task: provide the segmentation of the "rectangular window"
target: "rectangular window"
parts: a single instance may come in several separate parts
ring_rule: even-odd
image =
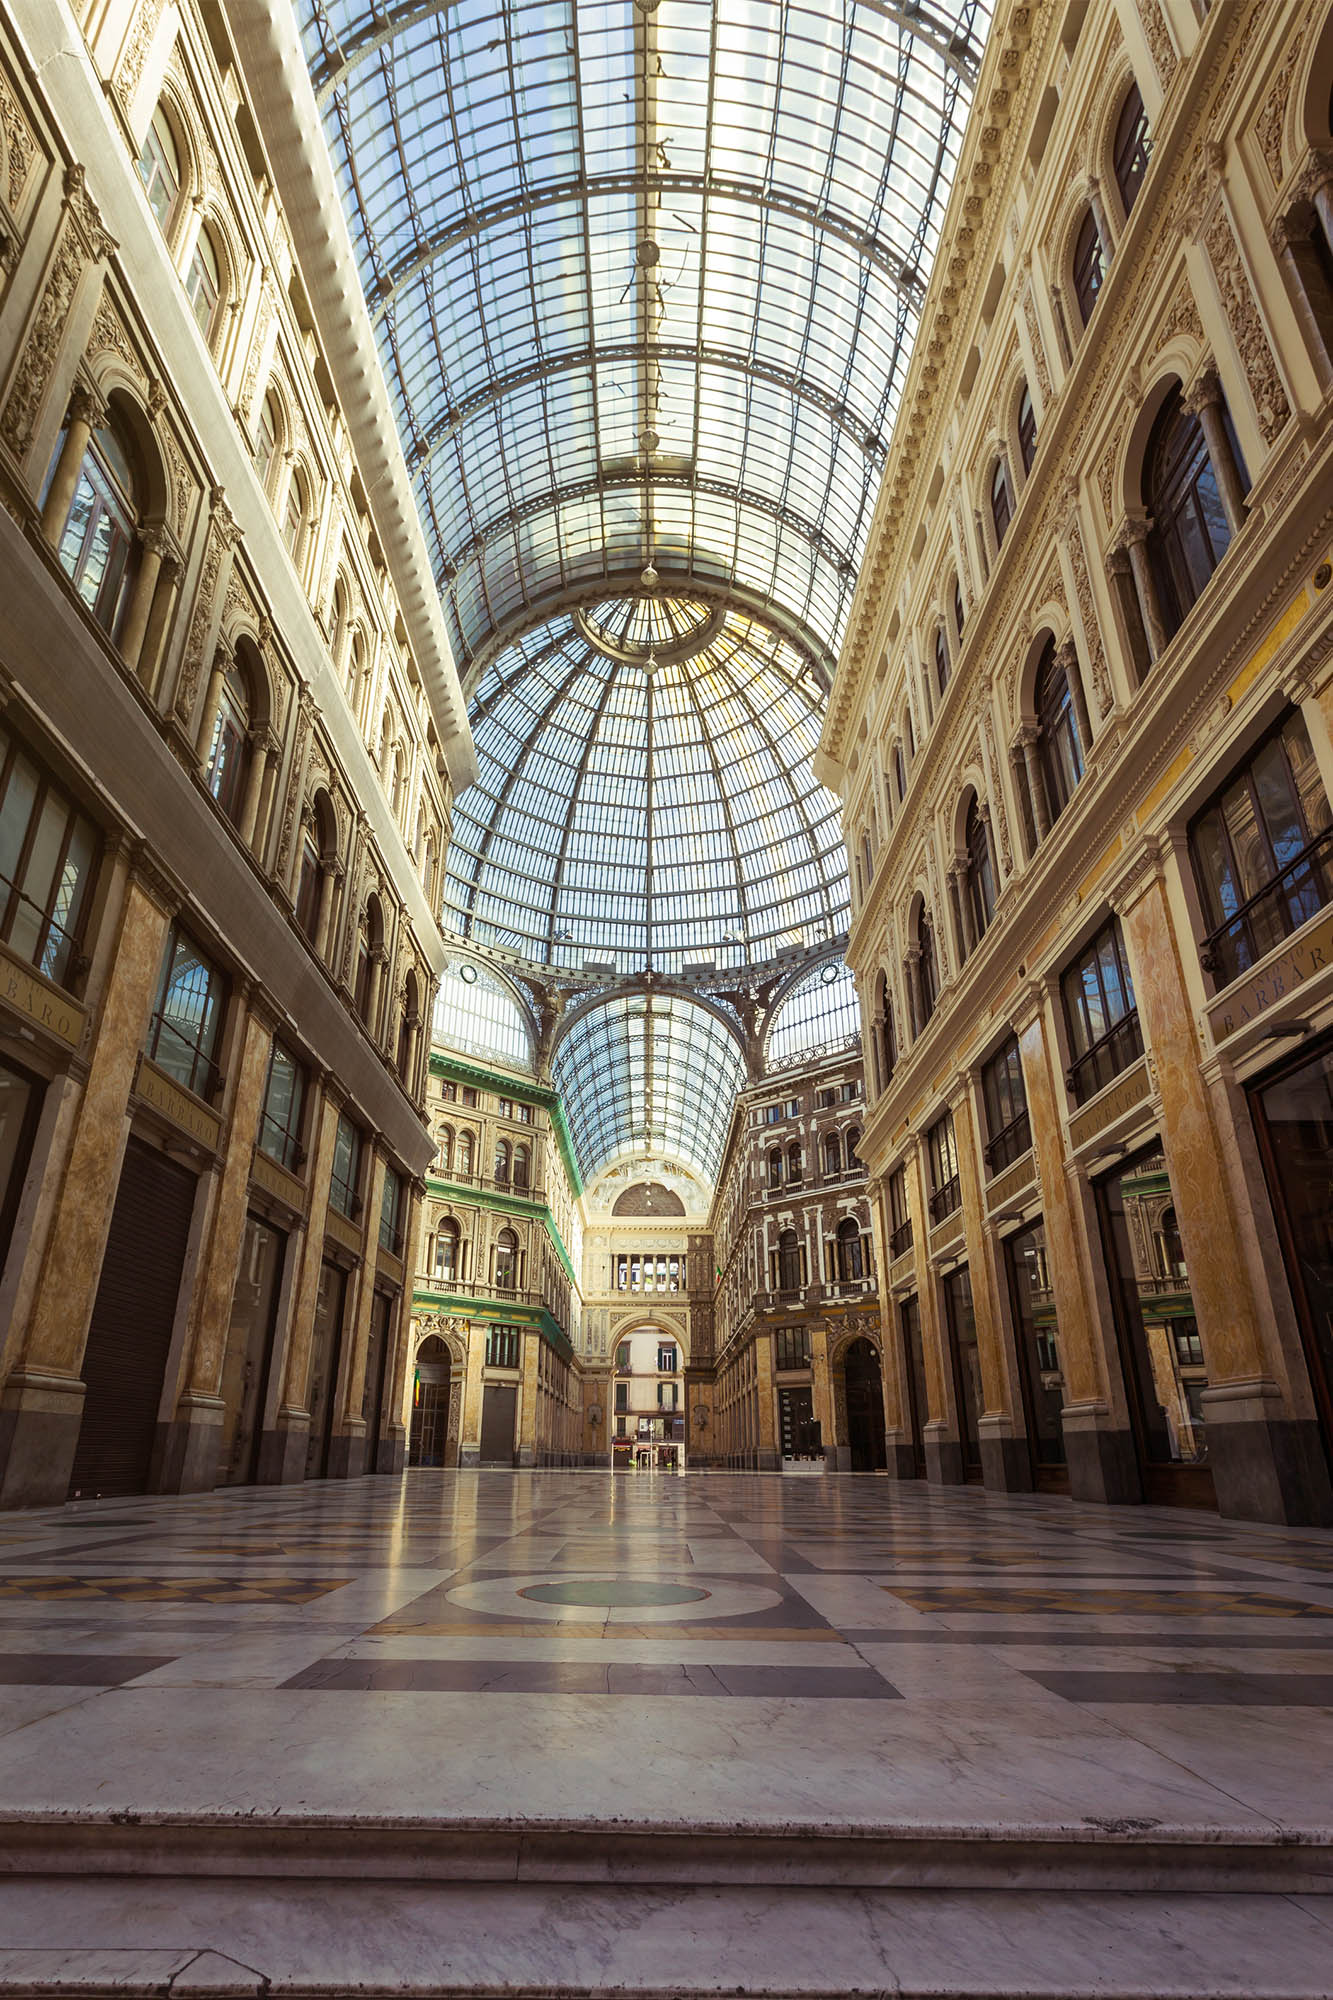
[[[816,1106],[820,1109],[830,1108],[837,1100],[837,1093],[831,1086],[818,1090],[816,1097]]]
[[[615,1400],[614,1407],[617,1412],[627,1412],[629,1408],[629,1384],[624,1381],[617,1381],[614,1386],[615,1392]]]
[[[465,1107],[477,1108],[479,1104],[479,1095],[476,1087],[462,1086],[462,1102]]]
[[[765,1124],[775,1124],[781,1122],[785,1114],[783,1106],[779,1105],[771,1105],[764,1107],[763,1120]]]
[[[440,1081],[440,1096],[444,1101],[456,1102],[458,1095],[458,1087],[455,1082],[446,1079]]]
[[[519,1102],[515,1104],[514,1115],[518,1122],[529,1125],[533,1122],[533,1109],[530,1104]]]
[[[393,1168],[386,1168],[381,1206],[378,1238],[379,1246],[394,1255],[401,1255],[401,1213],[403,1193],[403,1180]]]
[[[15,954],[57,984],[68,984],[78,960],[82,931],[95,874],[101,839],[92,821],[80,812],[6,729],[0,729],[0,936]]]
[[[185,1088],[207,1098],[213,1096],[220,1081],[215,1060],[225,1007],[226,980],[186,933],[174,925],[168,937],[157,999],[145,1047],[147,1056]]]
[[[336,1133],[330,1190],[330,1204],[340,1213],[349,1218],[354,1217],[360,1209],[359,1183],[362,1141],[358,1127],[343,1113],[339,1119]]]
[[[522,1328],[510,1325],[498,1325],[488,1328],[486,1336],[485,1361],[487,1366],[511,1369],[519,1368],[521,1361]]]
[[[301,1136],[306,1090],[305,1069],[283,1043],[275,1040],[270,1056],[258,1140],[259,1147],[289,1171],[296,1172],[306,1157]]]
[[[780,1371],[806,1368],[810,1363],[809,1330],[801,1325],[775,1328],[775,1368]]]
[[[895,1258],[904,1254],[912,1245],[913,1233],[908,1200],[905,1167],[900,1166],[889,1176],[888,1189],[890,1224],[890,1255]]]
[[[955,1132],[951,1113],[947,1111],[927,1132],[927,1145],[931,1178],[930,1211],[932,1222],[937,1223],[960,1207],[961,1197]]]
[[[1062,975],[1061,988],[1073,1059],[1067,1081],[1077,1103],[1084,1103],[1142,1055],[1143,1045],[1130,975],[1118,921],[1113,917]]]
[[[982,1083],[986,1112],[988,1139],[985,1155],[989,1175],[995,1175],[1030,1148],[1031,1139],[1020,1053],[1016,1037],[1011,1035],[1002,1047],[982,1068]]]
[[[513,1119],[513,1101],[502,1097],[497,1100],[497,1107],[498,1115],[507,1119]]]
[[[679,1386],[675,1381],[670,1382],[658,1382],[657,1387],[657,1400],[659,1409],[675,1411],[679,1406]]]
[[[675,1373],[677,1368],[677,1351],[674,1345],[659,1345],[657,1364],[659,1372],[666,1373]]]

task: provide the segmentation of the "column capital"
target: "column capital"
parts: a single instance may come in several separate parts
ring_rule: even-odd
[[[1206,407],[1220,405],[1223,400],[1223,391],[1217,371],[1212,362],[1208,361],[1203,365],[1182,395],[1182,404],[1187,412],[1199,416]]]
[[[1156,835],[1145,835],[1138,840],[1123,859],[1115,877],[1106,892],[1106,900],[1117,916],[1122,916],[1138,902],[1153,883],[1164,879],[1165,848],[1162,842]]]
[[[1114,534],[1108,546],[1109,553],[1130,552],[1135,546],[1144,544],[1153,526],[1151,517],[1146,512],[1137,511],[1127,514]]]
[[[108,414],[108,405],[106,400],[94,385],[86,381],[78,381],[75,385],[70,395],[67,407],[67,423],[83,422],[91,429],[97,429],[105,422]]]

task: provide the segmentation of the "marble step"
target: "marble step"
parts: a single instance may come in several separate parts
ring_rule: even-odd
[[[280,1996],[395,1995],[428,2000],[716,2000],[741,1994],[752,2000],[1094,2000],[1326,2000],[1333,1971],[1333,1898],[1280,1895],[985,1892],[748,1887],[686,1889],[503,1884],[49,1877],[0,1883],[0,1994],[97,2000],[102,1996]]]
[[[385,1882],[706,1888],[749,1887],[1203,1893],[1333,1894],[1333,1829],[1292,1830],[1240,1817],[1234,1826],[1112,1819],[1060,1823],[848,1826],[845,1822],[765,1823],[725,1826],[671,1822],[422,1818],[344,1815],[168,1814],[124,1810],[108,1813],[0,1812],[0,1877],[95,1875],[200,1877],[267,1876],[299,1881],[373,1878]]]

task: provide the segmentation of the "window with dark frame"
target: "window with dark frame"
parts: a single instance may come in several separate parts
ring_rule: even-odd
[[[931,1190],[929,1205],[932,1223],[938,1223],[961,1206],[961,1189],[955,1131],[951,1112],[946,1110],[927,1131],[927,1153],[930,1170]]]
[[[1113,146],[1113,170],[1126,217],[1132,211],[1140,187],[1148,169],[1152,147],[1150,127],[1137,83],[1133,83],[1127,93],[1118,119]]]
[[[1012,504],[1007,473],[1002,459],[997,459],[991,479],[990,504],[997,551],[1002,545],[1012,517]]]
[[[1089,322],[1105,277],[1105,252],[1094,214],[1088,209],[1075,242],[1072,264],[1073,285],[1084,327]]]
[[[1189,848],[1208,931],[1199,952],[1203,966],[1222,987],[1238,977],[1333,900],[1333,818],[1302,713],[1293,709],[1266,735],[1189,825]]]
[[[988,1137],[984,1152],[988,1173],[994,1176],[1030,1149],[1031,1137],[1020,1051],[1017,1039],[1012,1034],[997,1052],[982,1067],[981,1078]]]
[[[336,1131],[329,1197],[330,1205],[345,1217],[352,1218],[360,1211],[359,1185],[362,1151],[362,1138],[359,1127],[343,1112],[339,1117]]]
[[[0,938],[16,956],[56,984],[67,986],[80,969],[82,936],[101,849],[100,831],[54,782],[30,753],[8,730],[0,726]]]
[[[905,1166],[898,1166],[888,1178],[888,1193],[890,1224],[890,1254],[894,1258],[904,1255],[913,1244],[913,1231],[909,1208]]]
[[[58,546],[58,558],[74,589],[98,624],[114,639],[118,633],[138,561],[138,487],[130,444],[112,415],[90,437]]]
[[[1034,461],[1037,436],[1035,409],[1028,385],[1024,382],[1019,401],[1017,416],[1017,430],[1020,456],[1025,474],[1030,473]]]
[[[290,1172],[295,1172],[306,1157],[301,1137],[306,1091],[306,1073],[304,1067],[282,1042],[275,1039],[270,1054],[258,1138],[259,1148]]]
[[[1143,461],[1142,494],[1152,525],[1147,538],[1147,549],[1162,622],[1168,637],[1175,634],[1204,589],[1230,544],[1231,530],[1199,417],[1186,409],[1179,385],[1167,397],[1153,425]],[[1230,418],[1224,411],[1224,424],[1229,430]],[[1239,465],[1238,447],[1232,449]]]
[[[386,1167],[381,1204],[378,1237],[379,1247],[396,1256],[401,1254],[402,1239],[401,1226],[404,1186],[402,1177],[391,1167]]]
[[[515,1325],[496,1325],[488,1327],[486,1335],[485,1366],[516,1370],[521,1364],[522,1329]]]
[[[775,1371],[790,1371],[808,1368],[810,1364],[809,1330],[803,1326],[787,1326],[774,1329],[774,1361]]]
[[[949,648],[942,624],[936,630],[934,654],[935,654],[935,670],[939,694],[943,696],[949,682],[951,667]]]
[[[979,941],[989,927],[994,913],[996,896],[994,872],[988,828],[981,812],[979,802],[974,794],[969,806],[965,822],[965,840],[967,859],[964,892],[968,897],[975,937]]]
[[[1049,637],[1038,668],[1034,693],[1039,733],[1039,759],[1051,824],[1059,818],[1083,775],[1083,757],[1067,673],[1056,652],[1054,639]]]
[[[1143,1044],[1131,978],[1118,921],[1113,917],[1062,974],[1061,991],[1073,1059],[1067,1081],[1077,1103],[1084,1103],[1143,1054]]]
[[[183,928],[174,925],[167,939],[160,984],[145,1046],[147,1056],[183,1087],[203,1097],[215,1096],[220,1080],[215,1060],[225,1012],[227,983],[223,975]]]

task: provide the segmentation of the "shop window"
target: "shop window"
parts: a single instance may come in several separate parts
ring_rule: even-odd
[[[81,939],[100,851],[100,837],[94,825],[62,792],[10,732],[0,726],[0,937],[16,956],[59,985],[69,985],[81,967]]]
[[[159,103],[146,135],[137,164],[151,210],[164,234],[169,234],[174,221],[181,191],[182,179],[179,147],[165,108]]]
[[[1039,759],[1050,821],[1054,823],[1064,809],[1083,774],[1083,757],[1066,669],[1059,660],[1053,638],[1048,640],[1037,671],[1034,696],[1039,734]]]
[[[244,668],[233,658],[226,665],[217,715],[214,722],[205,779],[208,789],[224,814],[234,825],[239,823],[244,802],[251,749],[251,699]]]
[[[222,288],[218,257],[209,229],[206,225],[200,228],[185,281],[185,288],[197,323],[205,343],[210,346],[216,327]]]
[[[1316,765],[1304,716],[1293,711],[1265,738],[1189,826],[1189,846],[1209,933],[1200,948],[1202,964],[1222,986],[1231,982],[1333,900],[1333,815]]]
[[[1020,1052],[1017,1039],[1011,1035],[997,1053],[983,1066],[981,1080],[986,1113],[988,1140],[984,1150],[988,1173],[994,1176],[1030,1149],[1031,1138]]]
[[[361,1210],[359,1187],[362,1152],[362,1136],[356,1124],[344,1113],[339,1116],[335,1137],[329,1196],[330,1205],[345,1217],[354,1218]]]
[[[58,548],[59,560],[73,587],[99,625],[113,638],[117,635],[137,567],[138,483],[131,444],[113,417],[91,434]]]
[[[1072,264],[1073,285],[1083,325],[1088,323],[1105,277],[1105,259],[1102,241],[1094,215],[1090,209],[1086,212],[1075,241]]]
[[[226,1003],[226,979],[187,933],[174,925],[168,938],[157,999],[145,1045],[147,1056],[185,1088],[204,1097],[213,1097],[221,1081],[215,1060]]]
[[[1035,409],[1028,385],[1024,382],[1019,399],[1017,415],[1017,428],[1020,458],[1026,475],[1031,471],[1035,456],[1037,433]]]
[[[979,941],[988,928],[993,917],[996,897],[994,872],[988,828],[975,793],[969,805],[965,823],[965,843],[967,856],[964,889],[971,913],[974,935]]]
[[[997,459],[992,475],[990,490],[990,508],[997,552],[1001,546],[1011,521],[1013,509],[1007,472],[1002,459]]]
[[[1152,142],[1148,120],[1138,86],[1134,82],[1126,95],[1117,124],[1113,147],[1113,170],[1126,217],[1131,212],[1149,164]]]
[[[931,1191],[929,1204],[932,1223],[938,1223],[961,1206],[961,1189],[955,1131],[951,1112],[946,1111],[927,1131],[927,1151],[930,1171]]]
[[[270,1055],[258,1139],[259,1148],[289,1171],[295,1172],[306,1158],[301,1136],[306,1093],[306,1074],[303,1066],[281,1041],[275,1040]]]
[[[512,1325],[496,1325],[487,1329],[486,1340],[485,1365],[496,1368],[517,1369],[521,1364],[522,1328]]]
[[[893,1259],[904,1255],[912,1246],[913,1232],[908,1201],[905,1167],[899,1166],[890,1176],[888,1182],[888,1194],[890,1229],[890,1252]]]
[[[402,1213],[404,1202],[404,1179],[391,1167],[386,1167],[381,1205],[378,1239],[379,1246],[397,1257],[402,1253]]]
[[[1118,921],[1113,918],[1062,975],[1061,988],[1070,1045],[1073,1057],[1067,1081],[1077,1103],[1084,1103],[1142,1055],[1143,1046],[1133,987]]]
[[[804,1369],[810,1365],[809,1330],[801,1325],[775,1328],[774,1339],[774,1364],[777,1371],[786,1371]]]
[[[1154,424],[1145,454],[1142,484],[1143,499],[1152,522],[1146,545],[1163,628],[1168,638],[1174,634],[1202,592],[1230,543],[1231,529],[1199,417],[1186,410],[1178,385],[1168,396]]]

